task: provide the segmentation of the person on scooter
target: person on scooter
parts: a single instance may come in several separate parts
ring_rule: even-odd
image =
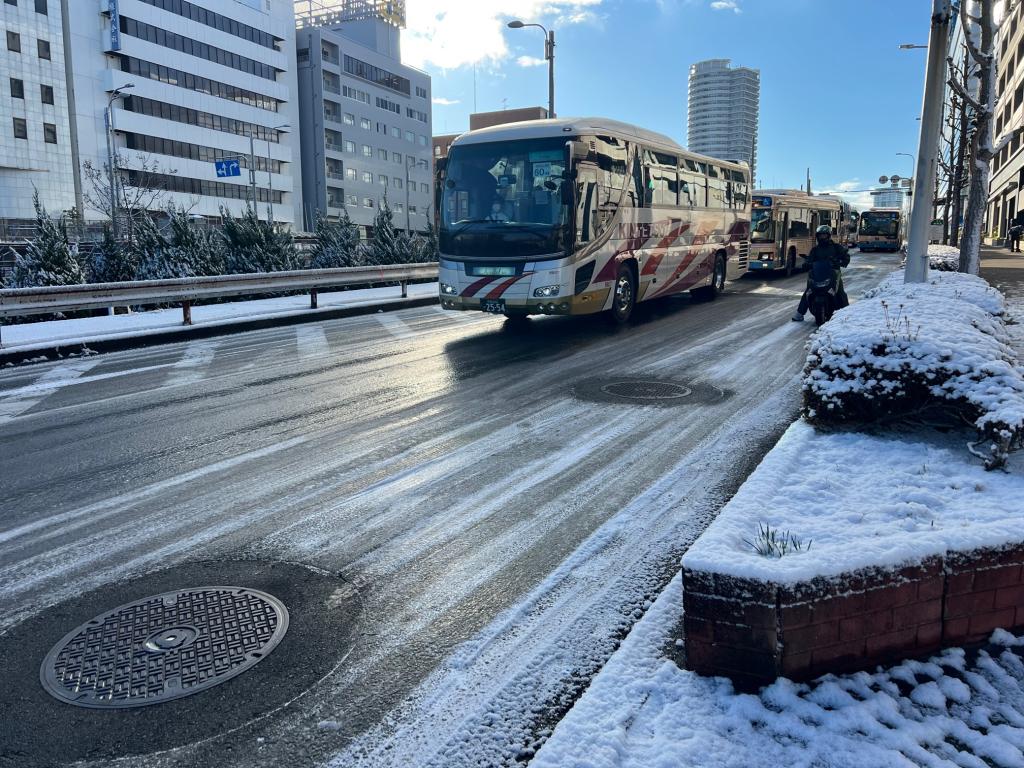
[[[805,264],[810,265],[819,260],[829,260],[834,270],[836,285],[836,306],[840,309],[849,305],[849,301],[844,289],[841,269],[848,266],[850,261],[850,255],[846,248],[832,240],[832,232],[829,225],[820,225],[816,231],[816,243],[805,259]],[[798,322],[802,322],[807,311],[811,293],[809,283],[802,296],[797,310],[791,320]]]

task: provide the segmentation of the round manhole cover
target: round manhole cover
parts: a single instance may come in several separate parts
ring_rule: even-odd
[[[123,605],[95,618],[71,631],[47,654],[39,673],[44,688],[58,699],[77,706],[112,709],[145,706],[187,696],[219,684],[251,668],[278,645],[288,628],[288,614],[284,605],[274,597],[258,590],[229,586],[211,586],[164,593]]]
[[[688,397],[692,392],[691,388],[676,383],[657,381],[629,380],[609,383],[601,386],[601,392],[616,397],[643,401],[666,400]]]

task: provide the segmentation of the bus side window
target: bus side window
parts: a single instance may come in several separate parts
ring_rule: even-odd
[[[808,222],[808,211],[805,209],[790,209],[790,226],[789,237],[807,237],[810,233]]]
[[[746,208],[749,202],[749,193],[747,180],[746,176],[742,171],[730,171],[733,181],[733,194],[732,199],[734,208],[741,209]]]
[[[644,200],[646,196],[644,167],[642,153],[639,149],[633,153],[631,184],[629,192],[632,207],[637,208],[644,207]]]
[[[609,137],[597,137],[595,144],[597,155],[599,185],[597,201],[597,216],[593,226],[595,236],[600,235],[612,221],[622,200],[627,181],[627,150],[617,139]]]

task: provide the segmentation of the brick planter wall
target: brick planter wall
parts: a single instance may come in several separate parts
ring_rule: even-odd
[[[927,654],[940,648],[982,642],[995,628],[1024,629],[1024,542],[997,550],[985,549],[933,557],[918,565],[896,569],[866,569],[832,577],[785,585],[683,569],[684,626],[687,667],[702,674],[728,676],[742,689],[752,689],[782,676],[805,680],[827,672],[847,672]]]

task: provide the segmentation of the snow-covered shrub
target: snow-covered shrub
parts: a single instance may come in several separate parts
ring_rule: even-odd
[[[28,243],[23,254],[16,254],[14,270],[7,284],[11,288],[25,288],[45,286],[58,286],[79,284],[84,281],[81,267],[72,252],[68,237],[66,217],[62,214],[55,219],[50,217],[40,202],[36,192],[33,199],[35,209],[37,230],[35,238]]]
[[[241,216],[236,217],[222,207],[223,228],[222,235],[223,239],[225,271],[230,274],[275,272],[299,268],[299,258],[295,248],[293,236],[290,232],[277,230],[265,221],[259,219],[252,207],[248,207]]]
[[[929,260],[929,269],[942,272],[954,272],[959,271],[959,249],[951,246],[936,244],[929,244],[927,253]],[[901,265],[905,267],[906,261],[905,257]]]
[[[315,227],[315,238],[311,252],[310,267],[316,269],[338,268],[358,266],[360,254],[358,248],[360,241],[358,229],[345,210],[340,220],[336,221],[329,220],[318,210]]]
[[[1004,465],[1010,450],[1024,443],[1024,376],[1008,339],[1002,317],[1005,309],[1001,295],[980,278],[956,272],[935,272],[925,284],[903,284],[903,272],[896,272],[858,303],[836,314],[810,341],[803,383],[805,416],[816,425],[860,424],[908,416],[938,407],[951,412],[977,427],[982,439],[970,447],[990,469]]]

